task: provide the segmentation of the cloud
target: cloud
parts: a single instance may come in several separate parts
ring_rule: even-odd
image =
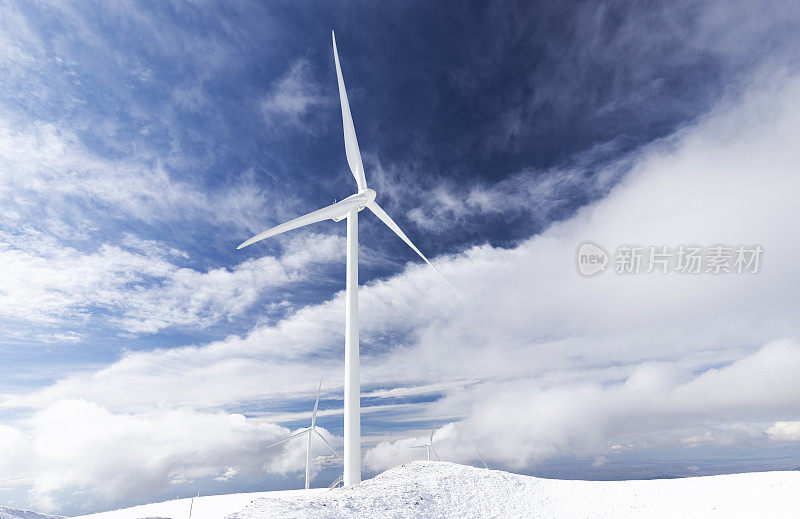
[[[305,442],[288,442],[280,448],[270,449],[265,447],[291,434],[288,429],[235,414],[219,412],[202,412],[186,408],[131,414],[112,413],[97,404],[79,400],[65,400],[54,403],[39,411],[18,428],[0,426],[0,449],[4,454],[0,467],[0,480],[30,484],[33,502],[45,509],[53,509],[72,492],[81,492],[82,508],[124,500],[136,500],[164,490],[171,484],[207,477],[222,481],[240,477],[254,478],[264,473],[284,473],[301,470],[305,461]],[[326,455],[324,445],[314,444],[314,456]],[[334,446],[336,441],[326,430],[319,430]]]
[[[30,479],[35,500],[46,507],[53,506],[50,497],[64,490],[84,490],[94,500],[107,501],[127,497],[132,493],[142,496],[161,489],[174,476],[199,477],[223,473],[233,461],[251,473],[260,473],[270,455],[262,450],[265,442],[274,441],[288,432],[274,425],[253,423],[243,416],[220,413],[200,413],[186,409],[135,415],[114,414],[95,404],[78,400],[66,400],[51,405],[35,414],[27,423],[28,432],[17,432],[17,451],[24,458],[16,463],[15,472],[20,479]],[[20,438],[24,438],[25,448],[20,448]],[[261,452],[262,456],[253,457],[252,452]]]
[[[764,67],[693,124],[636,152],[600,175],[612,180],[589,186],[608,196],[510,248],[478,246],[434,260],[466,297],[457,300],[426,265],[414,261],[397,274],[360,287],[363,390],[386,410],[381,430],[367,440],[369,467],[384,467],[417,454],[407,446],[425,435],[407,419],[440,416],[452,421],[434,435],[443,458],[473,460],[475,444],[494,462],[515,468],[553,456],[585,453],[610,458],[619,450],[791,440],[796,411],[799,398],[792,376],[798,368],[798,271],[798,191],[796,130],[800,125],[800,78],[790,70]],[[3,478],[28,477],[43,500],[77,484],[111,501],[121,488],[107,471],[142,479],[144,488],[158,488],[170,481],[257,469],[237,445],[254,449],[272,428],[221,410],[241,405],[269,410],[311,399],[318,375],[323,373],[330,398],[340,393],[344,303],[341,292],[321,303],[290,309],[283,318],[207,344],[127,353],[106,367],[65,375],[48,387],[1,396],[5,410],[32,413],[31,419],[0,430],[4,444],[26,453],[42,441],[41,464],[25,465],[25,459],[3,459]],[[41,216],[47,231],[24,226],[48,195],[61,209],[77,198],[150,223],[198,216],[201,222],[220,216],[245,227],[264,198],[245,184],[211,195],[145,161],[104,159],[89,151],[74,134],[57,126],[38,123],[20,127],[8,124],[0,139],[10,172],[0,187],[9,221],[18,222],[1,251],[20,276],[48,281],[7,284],[21,313],[44,319],[79,318],[94,304],[116,308],[119,327],[141,332],[190,323],[202,326],[241,312],[256,299],[252,287],[276,275],[278,284],[292,280],[292,270],[340,248],[335,240],[289,243],[280,259],[249,260],[233,268],[187,268],[182,248],[152,240],[113,241],[87,251],[46,236],[67,228],[91,234],[92,222],[81,225]],[[586,280],[574,270],[575,249],[587,239],[613,250],[618,245],[761,244],[766,252],[761,270],[756,276],[615,275],[611,271]],[[524,170],[510,183],[469,188],[470,197],[444,188],[435,197],[447,207],[440,221],[473,209],[492,215],[501,200],[508,200],[512,211],[524,211],[527,198],[566,197],[581,177]],[[54,432],[74,414],[95,427],[59,439]],[[270,462],[269,470],[294,470],[303,454],[286,451]],[[114,452],[147,435],[135,456],[122,458]],[[189,446],[212,456],[190,462]],[[86,460],[70,458],[68,447],[84,453]],[[155,280],[138,289],[131,286],[144,277]],[[72,172],[74,182],[63,181],[58,171]],[[82,222],[77,208],[69,216]]]
[[[800,421],[778,421],[768,428],[766,432],[772,440],[779,441],[795,442],[800,441]]]
[[[705,445],[740,445],[770,441],[797,441],[797,422],[769,422],[777,417],[794,415],[800,399],[793,377],[800,365],[800,340],[785,339],[766,344],[756,352],[731,364],[694,375],[674,363],[640,363],[624,381],[548,384],[541,379],[522,379],[506,382],[488,382],[449,395],[436,404],[439,413],[464,413],[467,417],[457,423],[450,423],[434,436],[435,447],[442,458],[463,462],[474,462],[478,457],[473,447],[478,446],[485,457],[502,466],[525,469],[548,458],[575,455],[611,456],[620,451]],[[372,470],[381,470],[420,456],[407,448],[425,439],[417,437],[381,442],[369,451],[364,460]]]
[[[171,168],[163,162],[161,150],[147,146],[110,154],[82,129],[67,121],[50,122],[31,116],[21,120],[10,106],[0,106],[0,214],[4,225],[0,237],[0,256],[8,274],[0,282],[0,319],[50,326],[86,326],[92,319],[131,333],[150,333],[173,326],[207,326],[243,313],[267,290],[302,278],[298,271],[310,265],[339,259],[342,253],[336,238],[307,234],[277,240],[288,248],[286,261],[269,257],[247,261],[233,267],[191,267],[188,251],[199,245],[211,251],[224,239],[224,247],[232,250],[237,242],[230,239],[232,235],[248,236],[291,213],[292,198],[265,191],[250,170],[211,190],[202,179],[180,175],[186,165]],[[73,340],[81,331],[31,330],[27,337],[47,341]],[[298,62],[289,78],[303,79],[309,64]],[[19,38],[35,50],[39,41],[30,30]],[[145,239],[141,236],[159,236],[161,240]]]
[[[163,328],[189,325],[205,328],[221,320],[241,315],[255,303],[263,293],[302,279],[302,270],[311,265],[334,260],[342,256],[341,240],[336,236],[304,235],[289,243],[285,259],[268,256],[246,260],[231,268],[219,268],[202,271],[180,266],[187,254],[152,240],[144,241],[126,235],[121,241],[123,246],[106,244],[89,253],[65,246],[51,237],[36,232],[24,237],[10,236],[0,232],[0,237],[8,240],[0,249],[0,256],[6,272],[0,293],[0,317],[42,324],[83,324],[89,321],[106,321],[119,329],[132,333],[153,333]],[[111,315],[105,318],[92,312],[100,306]],[[73,332],[67,335],[55,334],[73,340],[77,337]]]
[[[587,151],[573,164],[546,169],[525,168],[495,183],[460,183],[433,176],[422,191],[418,184],[406,182],[412,171],[425,171],[425,165],[418,163],[406,164],[392,163],[383,165],[378,157],[369,156],[370,181],[383,196],[389,196],[389,202],[399,214],[410,201],[416,205],[406,212],[407,218],[426,232],[443,233],[466,229],[481,229],[488,219],[501,219],[505,221],[515,221],[520,218],[530,219],[535,230],[562,219],[584,201],[601,199],[621,179],[638,156],[637,152],[622,156],[599,172],[595,171],[597,161],[608,154],[614,144]]]
[[[247,260],[231,268],[219,268],[201,272],[192,269],[174,267],[165,275],[144,287],[131,287],[129,283],[119,289],[119,293],[124,295],[120,316],[110,319],[122,329],[134,333],[153,333],[165,327],[188,326],[208,327],[222,320],[239,316],[252,307],[266,293],[305,278],[304,270],[316,264],[325,264],[344,257],[342,240],[337,236],[325,236],[310,234],[300,239],[294,239],[284,256],[278,258],[270,256]],[[118,305],[108,304],[111,309]]]
[[[5,231],[23,235],[32,230],[54,235],[72,247],[78,239],[95,247],[110,235],[133,232],[144,237],[170,237],[171,245],[183,248],[200,243],[209,248],[233,233],[262,230],[270,216],[280,218],[295,199],[266,191],[263,177],[273,174],[257,167],[248,143],[236,130],[242,123],[241,116],[233,116],[235,128],[231,128],[224,116],[233,110],[208,92],[210,83],[224,76],[236,80],[242,49],[270,32],[271,16],[256,5],[226,9],[226,19],[220,16],[215,6],[182,3],[138,8],[125,4],[94,3],[91,9],[81,9],[67,2],[54,2],[45,7],[13,2],[4,9],[0,57],[7,79],[0,87],[4,101],[0,105],[0,216]],[[255,15],[260,20],[257,35],[245,34],[231,18]],[[238,110],[258,114],[258,92],[250,99],[237,101]]]
[[[453,72],[453,81],[466,93],[494,98],[484,118],[484,131],[464,136],[470,141],[461,145],[486,150],[486,155],[499,151],[507,153],[535,147],[564,146],[576,152],[619,136],[631,143],[641,142],[636,132],[649,133],[659,126],[666,133],[714,104],[718,95],[753,67],[753,62],[794,62],[795,27],[800,19],[800,11],[793,2],[770,1],[768,6],[748,0],[729,2],[703,2],[680,1],[639,7],[623,1],[600,2],[589,6],[544,5],[522,10],[510,2],[498,2],[486,11],[485,22],[492,30],[492,39],[475,38],[470,49],[470,68]],[[499,75],[513,78],[513,83],[499,96],[494,95],[493,85]],[[581,132],[563,132],[557,122],[580,125]],[[521,46],[529,50],[519,61],[507,59]],[[707,88],[694,89],[700,83]]]
[[[798,189],[794,166],[798,158],[790,130],[800,124],[800,79],[772,74],[770,86],[757,82],[749,93],[726,101],[699,124],[649,148],[627,178],[604,199],[511,250],[483,246],[436,260],[444,273],[466,294],[462,300],[453,299],[425,265],[414,263],[398,276],[372,283],[360,289],[365,388],[491,378],[540,377],[552,382],[625,379],[642,361],[671,360],[692,371],[737,360],[771,339],[798,333],[795,316],[800,302],[790,289],[799,245],[784,237],[797,234],[793,193]],[[329,301],[297,310],[277,324],[257,327],[242,338],[234,336],[207,346],[131,354],[103,371],[60,381],[34,399],[88,395],[112,407],[145,406],[155,398],[177,403],[230,402],[306,391],[303,374],[312,361],[319,371],[337,373],[342,337],[343,297],[341,293]],[[588,238],[611,249],[622,243],[660,244],[701,243],[761,244],[766,252],[762,271],[757,276],[624,276],[608,273],[586,280],[573,269],[576,246]],[[258,373],[275,373],[277,390],[264,388],[260,378],[245,374],[258,366]],[[133,380],[147,381],[148,390],[135,395],[122,388]],[[209,383],[188,393],[186,389],[200,372]],[[235,388],[226,383],[231,379],[240,380]]]
[[[81,214],[91,207],[93,216],[117,219],[131,217],[146,223],[176,221],[207,221],[216,226],[228,224],[245,230],[260,219],[255,217],[268,203],[267,195],[244,176],[242,181],[222,190],[207,192],[198,185],[174,180],[157,158],[151,155],[116,160],[108,159],[89,150],[75,132],[50,123],[39,122],[23,125],[13,125],[0,114],[0,165],[4,169],[0,181],[0,198],[4,203],[3,216],[9,223],[22,226],[37,225],[59,237],[59,231],[67,231],[74,235],[88,232],[104,223],[89,220]]]
[[[267,123],[271,127],[293,126],[297,127],[304,126],[307,121],[309,112],[324,102],[320,87],[313,78],[310,64],[307,59],[301,58],[295,61],[284,75],[275,81],[266,96],[261,102],[261,108]]]
[[[227,481],[235,477],[239,474],[239,469],[236,467],[228,467],[223,474],[214,477],[214,480],[219,481]]]
[[[606,198],[512,249],[478,246],[459,254],[435,259],[440,268],[466,296],[455,300],[427,266],[412,262],[401,274],[360,288],[364,389],[483,379],[540,377],[549,383],[626,379],[640,363],[667,359],[692,372],[736,361],[772,339],[798,334],[795,317],[800,301],[790,288],[795,280],[794,258],[799,257],[798,245],[785,237],[798,234],[794,193],[799,188],[793,166],[798,160],[791,129],[800,125],[800,79],[771,73],[769,86],[756,80],[751,91],[728,100],[698,124],[648,148],[628,176]],[[5,404],[90,394],[111,407],[145,406],[156,397],[174,403],[238,402],[253,398],[278,398],[306,392],[309,364],[337,381],[342,340],[343,294],[328,301],[297,310],[281,321],[206,346],[131,354],[105,370],[61,381],[37,394],[10,400]],[[573,264],[576,247],[588,238],[610,249],[624,243],[664,245],[729,243],[761,244],[766,252],[762,271],[754,276],[618,275],[608,272],[588,280],[578,275]],[[260,378],[246,374],[252,370],[275,375],[275,389],[264,388]],[[147,380],[148,390],[134,395],[122,388],[133,380]],[[188,393],[189,382],[200,374],[210,382]],[[225,382],[239,380],[235,388]]]

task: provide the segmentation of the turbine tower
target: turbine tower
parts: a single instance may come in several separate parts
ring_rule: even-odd
[[[358,192],[338,202],[267,230],[249,239],[236,248],[239,249],[284,232],[329,219],[337,221],[347,218],[346,295],[344,409],[344,486],[358,485],[361,478],[360,415],[358,296],[358,213],[366,207],[372,212],[408,245],[454,290],[459,293],[411,241],[400,228],[375,201],[376,191],[368,189],[342,74],[334,34],[332,30],[333,51],[341,106],[346,157],[350,169],[356,181]]]
[[[312,437],[315,433],[328,447],[337,458],[342,459],[339,455],[322,434],[316,430],[316,418],[321,389],[322,378],[321,378],[314,407],[313,409],[311,423],[310,427],[295,433],[284,439],[272,444],[267,447],[268,449],[288,441],[306,434],[308,435],[307,442],[305,481],[305,488],[307,491],[310,487],[311,473],[311,445]]]
[[[431,451],[436,457],[437,461],[441,461],[432,444],[433,438],[436,428],[436,424],[437,420],[435,420],[432,428],[430,436],[428,441],[421,445],[412,446],[411,448],[425,448],[427,453],[427,460],[431,462]]]

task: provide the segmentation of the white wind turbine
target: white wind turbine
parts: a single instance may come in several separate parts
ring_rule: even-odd
[[[340,66],[335,37],[332,30],[333,48],[343,122],[344,139],[347,162],[357,184],[358,192],[338,202],[267,230],[249,239],[236,248],[239,249],[284,232],[329,219],[337,222],[347,218],[346,303],[344,408],[344,486],[357,485],[361,480],[359,348],[358,309],[358,213],[366,207],[392,230],[422,258],[451,288],[455,289],[411,241],[400,228],[375,201],[376,192],[368,188]]]
[[[306,462],[305,481],[305,489],[310,489],[311,471],[311,445],[312,437],[315,433],[323,441],[337,458],[342,459],[339,455],[322,434],[316,430],[316,418],[320,396],[322,379],[320,381],[318,391],[312,414],[311,424],[309,428],[297,432],[282,440],[268,446],[270,448],[306,434],[308,435],[307,442]]]
[[[437,461],[441,461],[432,444],[433,438],[436,428],[436,424],[437,420],[435,420],[428,441],[421,445],[412,446],[411,448],[425,448],[427,453],[427,460],[431,462],[431,451],[436,457]]]

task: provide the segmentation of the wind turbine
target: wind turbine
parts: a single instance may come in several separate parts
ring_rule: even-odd
[[[342,459],[339,455],[322,434],[316,430],[316,418],[321,389],[322,378],[321,378],[315,403],[312,415],[311,423],[310,427],[293,434],[286,438],[268,446],[267,449],[304,435],[308,434],[307,443],[305,482],[305,488],[307,491],[310,487],[311,473],[311,443],[312,437],[315,433],[324,442],[337,458]]]
[[[411,448],[426,448],[427,456],[427,460],[431,462],[431,451],[436,457],[437,461],[441,461],[432,444],[433,438],[436,428],[436,424],[437,420],[435,420],[430,436],[427,442],[421,445],[412,446]]]
[[[411,241],[375,200],[377,192],[367,187],[364,171],[337,51],[335,36],[332,30],[333,50],[343,122],[344,141],[347,162],[357,184],[358,192],[338,202],[269,229],[249,239],[236,248],[240,249],[275,235],[328,219],[338,222],[347,218],[346,295],[344,410],[344,486],[357,485],[361,479],[359,350],[358,295],[358,213],[366,207],[394,232],[431,267],[454,290],[459,293]]]

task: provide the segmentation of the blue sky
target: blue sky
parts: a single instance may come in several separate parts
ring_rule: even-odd
[[[156,3],[10,3],[0,20],[0,258],[0,447],[11,455],[0,461],[0,501],[70,514],[166,496],[297,486],[303,464],[302,445],[267,452],[263,447],[305,423],[319,376],[325,376],[321,424],[340,445],[343,336],[344,225],[326,222],[236,252],[235,246],[259,231],[352,194],[356,188],[345,159],[329,31],[335,29],[366,174],[380,204],[466,296],[458,301],[397,237],[370,215],[360,218],[365,470],[370,474],[419,454],[408,449],[438,415],[443,425],[437,449],[455,462],[476,463],[474,444],[498,467],[556,477],[634,477],[712,471],[786,467],[797,459],[799,393],[784,371],[798,364],[795,245],[797,174],[792,134],[799,126],[797,48],[800,11],[790,2],[681,2],[641,6],[626,2],[526,3],[160,2]],[[606,245],[763,244],[764,270],[752,277],[580,277],[574,269],[574,250],[585,239]],[[322,471],[319,484],[336,478],[337,466]]]

